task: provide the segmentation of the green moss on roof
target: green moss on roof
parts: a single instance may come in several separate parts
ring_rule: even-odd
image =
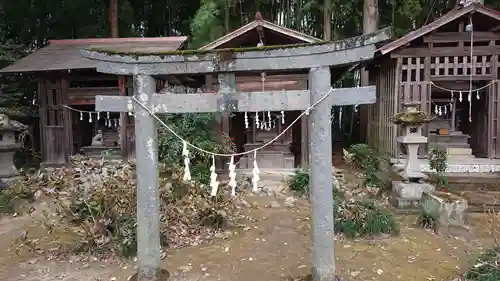
[[[113,46],[106,46],[90,47],[85,50],[93,52],[97,52],[106,54],[110,55],[131,56],[161,56],[184,55],[193,55],[216,54],[227,54],[247,52],[258,51],[273,50],[284,49],[308,46],[323,45],[332,41],[322,41],[315,43],[306,43],[283,45],[276,45],[257,47],[229,48],[209,50],[179,50],[153,51],[129,51],[113,49]]]

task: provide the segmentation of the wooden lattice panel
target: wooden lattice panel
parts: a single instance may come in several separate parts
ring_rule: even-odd
[[[434,80],[453,80],[462,78],[466,80],[470,79],[471,72],[474,80],[484,80],[485,76],[490,76],[492,71],[491,64],[491,56],[483,56],[473,56],[471,61],[471,56],[455,56],[435,57],[431,57],[430,70],[430,77]]]

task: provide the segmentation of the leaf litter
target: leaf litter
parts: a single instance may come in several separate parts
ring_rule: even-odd
[[[91,252],[95,254],[115,254],[121,256],[134,256],[136,252],[136,227],[137,223],[136,212],[137,201],[135,163],[116,160],[93,159],[75,155],[67,167],[45,170],[34,175],[27,175],[18,184],[31,187],[35,197],[46,203],[47,207],[37,212],[43,214],[35,220],[46,229],[46,238],[30,237],[30,233],[24,231],[15,242],[17,252],[26,247],[31,252],[42,253],[46,251],[38,246],[41,239],[52,239],[57,246],[51,250],[55,253],[74,252]],[[171,169],[164,166],[159,169],[160,176],[158,182],[160,201],[160,227],[162,248],[177,248],[200,245],[216,238],[227,238],[232,232],[227,230],[240,225],[239,221],[243,218],[238,199],[230,196],[229,189],[224,189],[224,182],[217,197],[210,197],[208,187],[202,183],[191,181],[186,183],[182,181],[182,171]]]

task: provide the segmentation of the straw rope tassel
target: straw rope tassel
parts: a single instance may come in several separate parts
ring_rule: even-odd
[[[235,179],[236,175],[235,170],[236,166],[234,164],[234,156],[231,156],[230,162],[229,165],[229,177],[230,179],[228,184],[231,188],[231,195],[234,196],[236,195],[235,190],[236,192],[236,186],[237,184]]]
[[[183,149],[182,154],[184,157],[184,163],[185,167],[184,168],[184,172],[183,181],[186,182],[187,182],[191,180],[190,168],[189,167],[190,162],[189,157],[189,152],[187,148],[187,144],[184,140],[183,145]]]
[[[255,151],[254,154],[253,164],[253,168],[252,175],[253,173],[252,183],[253,187],[252,190],[253,192],[257,192],[258,190],[258,184],[260,180],[260,175],[259,177],[260,171],[257,164],[256,155],[257,151]]]
[[[219,182],[217,180],[217,175],[215,172],[215,156],[212,155],[212,165],[210,168],[210,173],[211,171],[210,178],[211,196],[213,197],[217,195]]]

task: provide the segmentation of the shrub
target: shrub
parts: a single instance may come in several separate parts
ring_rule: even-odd
[[[236,149],[233,138],[223,134],[218,134],[216,130],[218,124],[214,114],[183,114],[167,115],[165,121],[173,130],[187,141],[203,149],[217,153],[233,153]],[[158,130],[158,153],[159,161],[166,164],[174,168],[181,168],[184,164],[182,154],[183,144],[179,139],[164,127],[160,126]],[[190,167],[192,179],[208,183],[210,174],[209,169],[212,163],[211,156],[190,148]]]
[[[500,280],[500,218],[500,212],[491,210],[486,213],[486,216],[489,232],[492,237],[493,243],[492,247],[484,252],[476,259],[474,264],[472,267],[464,276],[466,280],[475,281],[496,281]]]
[[[293,174],[291,178],[287,182],[291,190],[297,192],[298,194],[308,196],[309,194],[309,173],[301,169],[296,169]]]
[[[336,233],[342,233],[350,238],[383,234],[399,234],[399,225],[394,216],[391,212],[376,204],[374,200],[356,201],[344,198],[342,187],[333,187],[334,208],[334,212],[335,229]],[[309,173],[297,168],[288,183],[290,188],[300,194],[309,195]]]
[[[361,170],[364,175],[365,181],[365,186],[380,187],[382,182],[379,176],[380,168],[380,158],[377,154],[373,149],[369,148],[367,144],[354,144],[349,147],[345,154],[346,161],[352,164],[357,168]]]
[[[500,280],[500,268],[499,264],[500,259],[499,248],[494,248],[486,251],[478,258],[476,263],[470,271],[466,273],[464,277],[468,280],[473,281],[496,281]]]
[[[14,213],[16,205],[17,204],[23,201],[32,202],[34,198],[34,193],[30,187],[23,184],[16,182],[14,182],[8,186],[4,183],[5,186],[0,189],[0,213]]]
[[[364,201],[358,202],[340,201],[335,218],[335,230],[337,233],[341,233],[351,238],[365,236],[372,236],[382,234],[399,234],[399,225],[394,216],[391,212],[379,206],[373,201]]]
[[[448,185],[448,180],[445,174],[447,167],[447,154],[446,150],[440,147],[434,147],[430,149],[429,154],[429,165],[430,169],[436,171],[437,176],[437,180],[436,185],[439,187],[444,187]]]

